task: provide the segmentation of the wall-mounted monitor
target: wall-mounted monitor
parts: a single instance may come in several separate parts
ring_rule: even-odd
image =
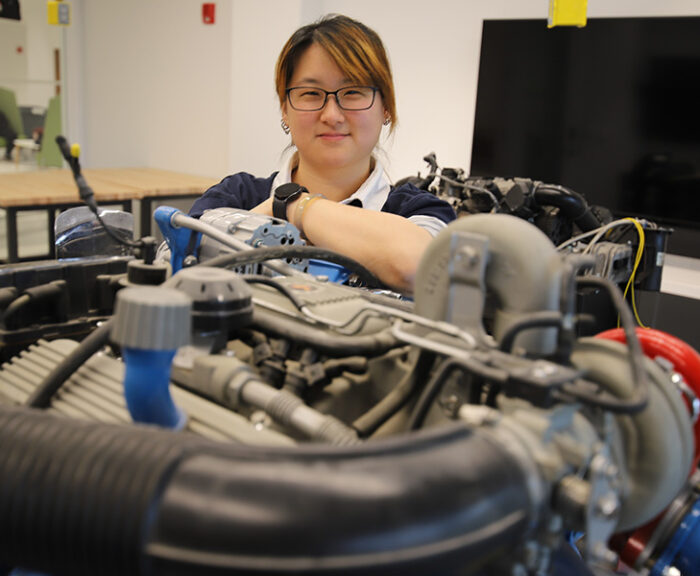
[[[676,229],[669,242],[669,252],[700,258],[700,58],[700,17],[589,19],[586,28],[547,28],[545,20],[496,20],[484,21],[471,169],[471,175],[521,176],[561,184],[585,195],[589,203],[606,205],[618,216],[639,216]]]

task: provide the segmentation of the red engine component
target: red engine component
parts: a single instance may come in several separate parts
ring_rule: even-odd
[[[669,334],[655,329],[645,328],[637,328],[636,332],[644,352],[649,358],[663,357],[673,365],[673,369],[683,377],[686,383],[696,396],[700,399],[700,354],[691,346],[685,342]],[[601,333],[595,337],[618,341],[622,343],[626,343],[625,333],[621,328],[608,330]],[[694,423],[695,449],[695,456],[692,471],[696,469],[700,460],[700,418]]]
[[[683,341],[669,334],[655,329],[637,328],[636,332],[645,355],[651,358],[662,357],[672,364],[674,370],[682,376],[688,386],[696,396],[700,399],[700,355],[694,348]],[[615,536],[611,542],[612,547],[618,551],[622,560],[630,566],[635,566],[639,556],[645,549],[649,542],[653,537],[664,514],[629,534]],[[700,460],[700,418],[694,423],[695,454],[691,474],[697,467]],[[626,337],[623,330],[619,328],[605,331],[595,337],[626,343]]]

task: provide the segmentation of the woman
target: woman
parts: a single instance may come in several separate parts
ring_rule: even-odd
[[[296,226],[310,243],[348,256],[363,264],[389,286],[403,292],[411,292],[418,262],[431,238],[456,216],[451,207],[431,194],[409,185],[393,188],[373,151],[378,142],[383,126],[394,128],[396,117],[393,82],[386,52],[378,35],[366,26],[346,16],[332,16],[301,28],[288,39],[276,63],[276,84],[282,115],[282,129],[291,135],[296,151],[282,169],[267,178],[258,178],[246,173],[231,175],[210,189],[193,206],[190,214],[197,217],[210,208],[229,206],[284,218]]]

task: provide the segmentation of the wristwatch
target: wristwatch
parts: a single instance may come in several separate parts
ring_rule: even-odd
[[[295,200],[303,193],[308,192],[306,188],[294,182],[281,185],[274,190],[273,197],[273,203],[272,208],[274,217],[283,220],[288,220],[287,215],[287,205]]]

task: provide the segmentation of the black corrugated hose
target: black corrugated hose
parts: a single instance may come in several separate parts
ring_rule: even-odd
[[[141,426],[124,427],[64,419],[33,409],[0,408],[0,564],[58,574],[93,575],[334,574],[461,574],[504,553],[526,537],[531,506],[524,473],[506,449],[490,437],[457,425],[348,448],[312,446],[290,449],[226,445]]]

